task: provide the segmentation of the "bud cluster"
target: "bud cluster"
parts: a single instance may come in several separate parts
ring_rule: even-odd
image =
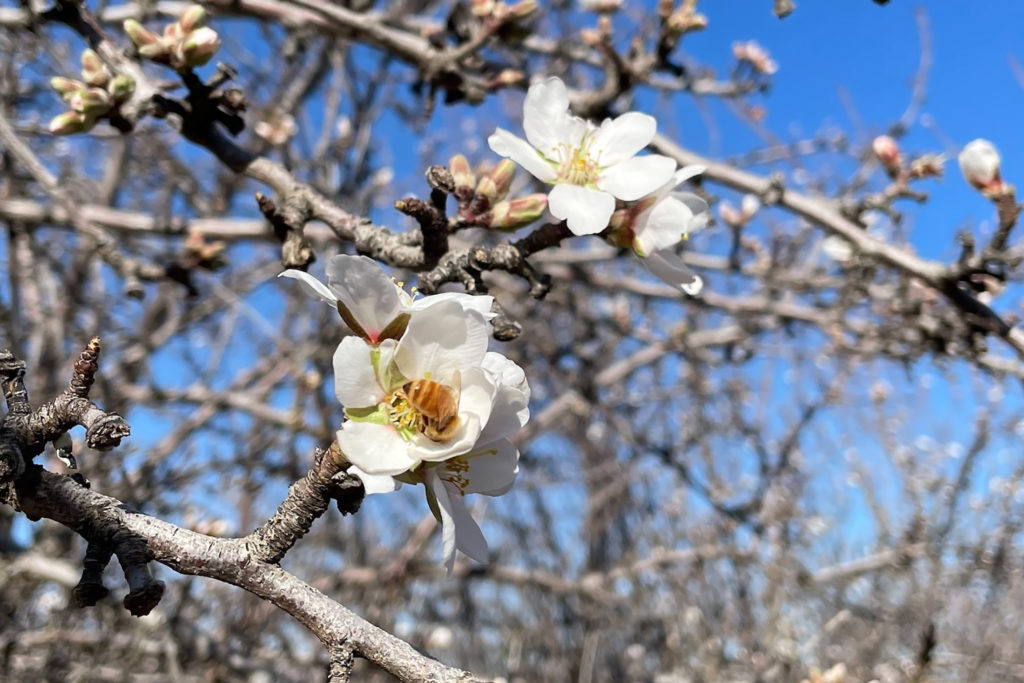
[[[166,26],[162,35],[151,32],[135,19],[129,19],[124,22],[124,29],[136,47],[140,56],[155,62],[168,65],[178,71],[186,71],[205,64],[210,60],[220,47],[220,40],[216,31],[204,25],[206,20],[206,11],[201,5],[193,5],[186,9],[178,20]]]
[[[696,11],[696,0],[685,0],[677,10],[672,0],[661,0],[658,4],[657,12],[662,22],[664,32],[674,41],[686,33],[703,30],[707,27],[708,21],[706,16]]]
[[[542,192],[512,199],[506,199],[515,176],[515,162],[505,158],[488,172],[478,178],[464,155],[453,156],[449,163],[449,169],[455,182],[455,194],[459,207],[459,217],[466,225],[477,225],[505,231],[512,231],[538,220],[544,213],[547,207],[547,195]]]
[[[81,54],[81,68],[82,81],[64,77],[52,77],[50,84],[70,106],[70,110],[58,115],[51,120],[48,127],[51,133],[62,135],[88,131],[94,126],[99,119],[108,114],[130,98],[135,88],[135,81],[130,77],[123,74],[113,76],[95,51],[88,49]]]
[[[739,210],[734,207],[727,201],[722,201],[718,208],[720,217],[725,224],[731,227],[736,228],[745,226],[761,208],[761,202],[757,196],[752,194],[746,194],[741,201],[741,206]]]
[[[754,40],[743,42],[735,42],[732,46],[733,55],[740,64],[747,64],[755,73],[767,76],[774,75],[778,70],[778,65],[766,50]]]

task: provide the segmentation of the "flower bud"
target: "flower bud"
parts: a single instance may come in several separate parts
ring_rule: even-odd
[[[133,19],[126,19],[123,24],[123,28],[135,46],[140,48],[146,45],[150,45],[158,42],[159,36],[150,31],[137,21]]]
[[[519,0],[521,1],[507,7],[505,16],[512,21],[520,21],[528,18],[537,12],[539,6],[536,0]]]
[[[503,198],[507,195],[515,175],[516,163],[509,159],[503,159],[492,171],[480,179],[476,189],[476,193],[489,199],[493,202]]]
[[[108,91],[116,103],[121,103],[127,101],[133,93],[136,85],[134,79],[125,74],[119,74],[113,78],[111,82],[108,86]]]
[[[761,201],[755,194],[745,194],[741,201],[741,205],[742,219],[744,223],[750,220],[757,212],[761,207]]]
[[[199,27],[205,25],[206,17],[206,12],[204,7],[200,5],[190,5],[182,14],[177,22],[184,33],[188,33]]]
[[[521,71],[516,69],[503,69],[497,76],[492,79],[491,83],[493,87],[505,86],[505,87],[518,85],[525,82],[526,78],[525,74]]]
[[[66,102],[77,92],[87,88],[86,84],[80,81],[63,77],[54,77],[50,79],[50,86],[59,93]]]
[[[472,0],[471,5],[471,11],[474,16],[481,18],[485,18],[491,16],[494,12],[498,4],[495,0]]]
[[[458,154],[450,159],[449,164],[449,169],[453,177],[456,187],[467,187],[472,188],[476,183],[476,177],[466,157],[462,154]]]
[[[76,92],[69,101],[72,110],[88,116],[95,117],[99,116],[109,111],[112,105],[112,98],[105,90],[98,88],[87,88]]]
[[[493,217],[490,222],[490,228],[511,231],[532,223],[543,215],[547,207],[547,194],[537,193],[507,201],[501,201],[495,204],[491,212]]]
[[[940,177],[943,175],[945,159],[944,155],[940,154],[926,154],[912,161],[909,171],[910,177],[915,178]]]
[[[1000,177],[1000,157],[998,152],[991,142],[984,139],[976,139],[965,146],[958,158],[962,173],[967,182],[987,196],[993,197],[1002,195],[1007,187]]]
[[[138,47],[138,51],[139,55],[147,59],[157,61],[166,62],[171,50],[171,44],[163,39],[159,39],[155,42],[143,45]]]
[[[92,86],[102,87],[106,86],[110,79],[110,73],[102,61],[97,53],[90,49],[86,49],[81,56],[82,76],[86,83]]]
[[[185,39],[181,46],[179,54],[179,60],[182,66],[190,68],[200,66],[207,63],[219,49],[221,43],[218,34],[214,30],[207,27],[202,27],[191,32]]]
[[[875,138],[872,143],[872,148],[873,152],[883,167],[890,175],[894,175],[898,173],[902,166],[901,153],[898,143],[891,137],[887,135],[880,135]]]
[[[722,201],[718,207],[719,216],[725,224],[734,227],[742,225],[745,222],[742,213],[735,208],[729,201]]]
[[[92,128],[95,122],[93,118],[76,111],[67,111],[53,118],[49,123],[48,128],[51,133],[57,135],[65,135],[87,131]]]

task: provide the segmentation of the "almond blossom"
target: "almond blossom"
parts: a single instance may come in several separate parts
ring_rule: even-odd
[[[493,300],[491,296],[476,296],[460,293],[444,293],[416,299],[386,275],[376,262],[365,256],[337,255],[329,259],[326,268],[327,286],[306,272],[294,269],[285,270],[279,276],[298,280],[305,285],[307,293],[337,308],[344,321],[354,333],[375,345],[386,339],[396,339],[401,336],[412,313],[442,302],[453,301],[466,310],[478,311],[487,321],[493,317],[490,311]]]
[[[503,355],[487,351],[490,327],[479,311],[464,309],[457,301],[437,302],[411,317],[400,340],[384,339],[376,347],[357,337],[345,337],[334,355],[335,394],[345,408],[346,420],[337,434],[338,444],[348,460],[366,474],[397,476],[415,469],[425,462],[438,462],[473,452],[477,445],[507,438],[523,425],[528,417],[528,389],[521,369]],[[455,406],[438,429],[438,397],[451,397]]]
[[[674,160],[660,155],[635,156],[654,138],[657,123],[652,116],[636,112],[628,112],[614,119],[606,119],[599,127],[569,113],[569,96],[565,85],[558,77],[530,86],[524,102],[525,140],[499,127],[487,140],[494,153],[513,160],[543,182],[555,185],[548,196],[550,213],[560,220],[566,220],[569,228],[576,235],[597,234],[606,228],[615,208],[615,200],[635,201],[655,191],[669,180],[676,168]]]

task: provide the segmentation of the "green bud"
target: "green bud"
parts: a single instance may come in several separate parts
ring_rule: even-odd
[[[186,34],[199,27],[205,25],[206,17],[206,12],[203,6],[199,5],[190,5],[182,14],[177,22],[180,26],[182,30]]]
[[[113,78],[108,87],[108,91],[116,103],[121,103],[127,101],[133,93],[136,85],[134,79],[125,74],[119,74]]]
[[[95,123],[95,119],[76,111],[67,111],[53,118],[49,123],[48,128],[51,133],[57,135],[65,135],[87,131],[91,129]]]
[[[503,159],[494,169],[480,180],[476,189],[477,194],[488,198],[493,202],[504,198],[508,192],[515,175],[516,164],[508,159]]]
[[[158,42],[159,36],[145,28],[144,26],[134,19],[126,19],[123,24],[123,28],[135,46],[141,48],[146,45],[150,45]]]
[[[154,42],[142,45],[138,47],[138,51],[139,55],[147,59],[156,61],[165,60],[170,55],[171,49],[171,44],[161,38]]]
[[[476,178],[471,166],[464,155],[459,154],[450,158],[449,165],[449,169],[454,179],[456,187],[467,187],[472,188],[476,183]]]
[[[110,79],[110,73],[102,61],[97,53],[90,49],[86,49],[81,56],[82,76],[86,83],[92,86],[101,87],[106,86]]]
[[[50,79],[50,85],[67,101],[78,91],[86,89],[86,84],[80,81],[63,77],[54,77]]]
[[[543,215],[547,207],[548,199],[546,194],[538,193],[506,201],[500,201],[495,204],[491,212],[492,216],[490,223],[490,228],[502,230],[514,230],[534,222]]]
[[[110,95],[105,90],[98,88],[87,88],[76,92],[72,97],[70,103],[72,110],[87,116],[96,117],[101,115],[109,111],[113,103]]]

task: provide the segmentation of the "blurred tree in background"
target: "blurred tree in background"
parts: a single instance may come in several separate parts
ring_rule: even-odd
[[[733,2],[249,0],[205,2],[205,14],[177,0],[114,3],[30,2],[0,6],[0,374],[7,403],[0,432],[0,673],[2,681],[152,681],[467,680],[616,682],[1024,680],[1024,463],[1019,456],[1023,424],[1024,335],[1018,327],[1022,272],[1014,188],[1022,69],[1001,43],[1024,16],[1012,2],[996,2],[968,18],[957,3],[935,3],[932,17],[874,3]],[[517,484],[502,498],[466,497],[491,546],[486,565],[459,555],[450,576],[439,559],[440,527],[415,486],[368,498],[332,443],[345,415],[335,396],[332,358],[347,329],[337,313],[276,276],[288,267],[321,277],[332,254],[366,254],[421,293],[462,292],[495,297],[491,347],[523,366],[532,390],[530,423],[513,438],[521,453]],[[710,224],[670,250],[703,280],[703,289],[654,278],[620,227],[589,238],[517,201],[549,190],[522,169],[496,192],[479,182],[502,174],[487,139],[498,126],[520,135],[525,90],[555,75],[567,84],[573,113],[597,122],[634,110],[655,116],[659,129],[646,152],[705,169],[685,184],[693,203],[710,205]]]

